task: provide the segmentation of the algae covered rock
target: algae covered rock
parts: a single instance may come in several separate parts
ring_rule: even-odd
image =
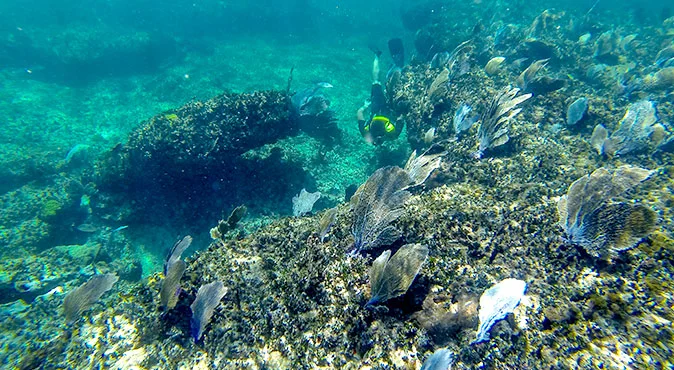
[[[300,163],[285,160],[281,150],[277,150],[262,158],[247,158],[242,154],[300,132],[298,121],[292,118],[290,97],[285,92],[269,90],[250,93],[226,93],[205,101],[192,101],[177,109],[152,117],[131,133],[127,142],[116,146],[97,163],[95,176],[96,186],[108,196],[120,197],[114,203],[128,202],[134,216],[145,222],[165,223],[167,220],[153,220],[160,215],[172,215],[181,222],[193,222],[222,216],[222,209],[246,203],[250,204],[259,198],[271,207],[285,209],[294,191],[311,180]],[[260,186],[249,186],[252,173]],[[191,203],[189,211],[173,205]]]
[[[181,171],[189,171],[187,175],[221,165],[221,162],[230,163],[238,156],[249,150],[277,140],[297,132],[298,127],[290,119],[290,100],[285,93],[277,91],[260,91],[246,94],[226,93],[205,101],[193,101],[175,110],[155,116],[132,132],[126,144],[114,150],[102,165],[107,165],[107,170],[132,180],[142,176],[161,175],[158,171],[162,171],[163,176],[178,176]]]

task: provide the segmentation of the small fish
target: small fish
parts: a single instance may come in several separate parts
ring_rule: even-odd
[[[129,227],[127,226],[129,225],[125,225],[118,227],[111,231],[114,232],[112,233],[117,232],[123,230]]]
[[[333,88],[333,85],[328,82],[318,82],[316,85],[321,88]]]
[[[77,225],[76,229],[82,232],[88,233],[92,233],[98,231],[98,227],[95,226],[91,224],[82,224],[78,226]]]

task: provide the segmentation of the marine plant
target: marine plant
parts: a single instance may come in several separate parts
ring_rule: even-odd
[[[630,105],[615,131],[609,136],[607,130],[600,125],[595,127],[591,140],[593,146],[601,154],[605,154],[611,156],[617,156],[645,151],[653,144],[652,135],[656,130],[664,130],[657,122],[656,110],[652,102],[648,101],[639,101]]]
[[[210,321],[214,311],[222,298],[226,294],[227,290],[221,280],[200,286],[195,299],[190,307],[192,312],[191,325],[191,333],[196,344],[201,338],[205,328]]]
[[[615,131],[610,135],[611,145],[614,149],[616,155],[626,154],[632,152],[644,151],[648,146],[650,141],[649,138],[653,132],[657,119],[655,108],[653,103],[649,101],[640,101],[630,105]]]
[[[409,174],[404,170],[395,166],[388,166],[379,169],[372,174],[364,184],[360,186],[352,197],[350,202],[354,215],[354,221],[352,225],[352,234],[354,238],[354,245],[352,253],[357,253],[363,250],[368,250],[392,243],[400,237],[400,231],[390,224],[403,214],[405,201],[410,197],[410,193],[404,189],[411,183]]]
[[[404,169],[408,174],[411,180],[411,184],[407,188],[421,185],[427,180],[431,173],[441,165],[443,156],[448,153],[444,152],[435,154],[427,154],[428,150],[418,157],[416,151],[413,151],[405,165]]]
[[[472,155],[477,159],[482,158],[486,150],[492,149],[507,143],[509,139],[507,124],[522,110],[516,106],[530,98],[532,94],[517,95],[520,90],[511,86],[507,86],[498,91],[492,98],[481,117],[481,124],[478,133],[479,149]]]
[[[324,212],[319,221],[318,234],[321,244],[324,241],[325,237],[331,228],[335,221],[337,213],[337,206]]]
[[[485,72],[489,75],[495,75],[500,71],[501,67],[501,66],[505,60],[505,57],[499,57],[501,56],[497,57],[491,58],[485,66]]]
[[[401,295],[405,293],[411,285],[422,266],[428,256],[428,248],[419,244],[407,244],[403,246],[391,257],[391,251],[387,250],[380,255],[373,263],[370,269],[371,298],[365,306],[369,306],[385,302],[390,299]]]
[[[177,304],[180,293],[180,281],[186,269],[186,265],[184,261],[178,260],[170,266],[165,274],[161,285],[160,294],[160,304],[167,310],[173,309]]]
[[[607,59],[616,58],[618,54],[618,50],[621,43],[621,38],[618,32],[613,30],[609,30],[601,34],[595,43],[594,57],[600,59]]]
[[[88,309],[106,292],[111,289],[114,284],[118,281],[118,276],[109,273],[105,274],[94,275],[86,282],[67,294],[63,302],[63,308],[66,320],[69,324],[74,322],[81,317],[81,314]]]
[[[432,98],[437,93],[443,92],[447,89],[445,88],[440,89],[449,81],[449,71],[446,67],[438,74],[431,84],[427,91],[427,97]]]
[[[608,151],[610,147],[610,141],[607,140],[609,133],[607,129],[601,124],[597,124],[594,128],[591,137],[591,146],[596,150],[599,155],[602,155]]]
[[[614,170],[609,170],[602,167],[589,174],[578,179],[571,184],[566,195],[562,196],[558,203],[559,224],[564,228],[566,242],[583,247],[592,256],[605,259],[610,257],[616,252],[624,251],[633,247],[652,231],[655,225],[656,217],[655,213],[647,207],[639,204],[621,202],[615,203],[610,203],[611,199],[624,193],[647,179],[653,175],[653,171],[628,165],[624,165]]]
[[[436,135],[436,128],[434,127],[430,127],[425,133],[423,137],[423,139],[424,143],[428,145],[432,143],[435,139]]]
[[[518,306],[524,294],[527,285],[525,281],[509,278],[501,281],[485,291],[480,298],[480,303],[479,318],[480,322],[477,334],[476,339],[473,343],[478,343],[489,340],[489,332],[494,324],[506,317],[510,313]]]
[[[174,244],[170,250],[166,258],[164,265],[164,273],[166,274],[169,267],[180,259],[181,255],[191,244],[193,239],[189,234]]]
[[[645,76],[643,82],[644,88],[652,90],[665,90],[674,88],[674,66],[670,66],[663,68],[652,74]],[[670,59],[674,61],[674,58]]]
[[[188,235],[174,244],[169,253],[164,264],[164,279],[163,279],[160,291],[160,304],[167,310],[174,308],[178,300],[180,292],[180,281],[185,271],[186,267],[185,262],[180,260],[181,254],[191,245],[192,237]]]
[[[662,49],[656,54],[655,61],[655,65],[659,67],[669,66],[670,65],[674,65],[674,43]]]
[[[566,121],[567,126],[574,126],[580,122],[585,116],[588,109],[588,99],[584,96],[573,101],[567,108]]]
[[[293,216],[298,217],[304,215],[311,212],[315,203],[321,196],[320,192],[309,193],[303,188],[298,195],[296,195],[292,198],[293,208]]]
[[[238,223],[247,213],[247,207],[242,205],[235,208],[230,214],[227,220],[222,220],[218,221],[218,225],[211,229],[210,232],[211,238],[215,240],[223,240],[228,232],[235,229]]]
[[[437,350],[430,356],[424,362],[420,370],[446,370],[450,369],[454,361],[454,356],[451,351],[447,348],[441,348]]]
[[[458,44],[451,52],[444,52],[436,53],[431,60],[430,65],[431,68],[445,68],[447,71],[447,80],[451,80],[468,72],[469,68],[469,54],[471,50],[471,39]]]
[[[534,62],[528,67],[518,76],[517,81],[517,87],[524,91],[526,91],[530,83],[535,80],[537,75],[541,70],[547,66],[549,59],[542,59]]]
[[[453,119],[453,125],[455,136],[459,138],[468,130],[469,130],[478,119],[479,117],[476,115],[471,115],[472,108],[469,104],[461,103],[455,112]]]

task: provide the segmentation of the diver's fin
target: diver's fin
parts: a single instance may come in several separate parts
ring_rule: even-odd
[[[392,38],[388,42],[389,51],[394,62],[396,66],[402,68],[404,65],[404,49],[402,40],[399,38]]]

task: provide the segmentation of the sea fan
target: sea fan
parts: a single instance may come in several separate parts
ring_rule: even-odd
[[[192,311],[191,328],[193,338],[195,342],[198,342],[202,337],[205,327],[210,321],[215,309],[218,305],[220,301],[227,291],[223,283],[219,281],[217,281],[200,286],[194,301],[190,307]]]
[[[573,182],[565,195],[560,198],[558,205],[559,223],[564,230],[567,242],[583,247],[589,254],[599,258],[611,257],[612,253],[628,249],[636,245],[640,240],[651,232],[655,224],[656,218],[655,213],[644,205],[627,203],[608,203],[611,199],[626,192],[651,176],[653,171],[626,165],[612,171],[602,167],[596,170],[592,174],[584,176]]]
[[[479,150],[472,155],[479,159],[484,155],[485,151],[502,145],[508,142],[509,138],[507,124],[522,110],[516,106],[530,98],[532,94],[517,95],[520,89],[508,86],[502,89],[495,94],[481,117],[481,124],[478,132]]]
[[[376,170],[356,192],[351,199],[351,206],[354,213],[354,222],[352,226],[352,233],[355,240],[353,253],[357,253],[362,250],[374,249],[380,246],[390,244],[400,237],[400,231],[390,224],[401,216],[404,210],[403,205],[410,196],[409,192],[404,190],[411,182],[409,174],[404,170],[395,166],[389,166]]]
[[[390,299],[401,295],[405,293],[411,285],[429,254],[428,248],[419,244],[407,244],[402,247],[391,257],[391,250],[385,251],[374,261],[370,271],[371,298],[367,304],[367,306],[383,303]]]
[[[111,289],[114,284],[118,281],[118,277],[112,274],[93,275],[88,281],[66,295],[63,304],[64,314],[68,323],[72,323],[81,317],[81,314],[88,309],[106,292]]]

